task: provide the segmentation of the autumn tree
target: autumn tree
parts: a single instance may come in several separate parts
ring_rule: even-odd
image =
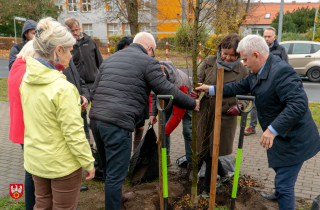
[[[59,15],[59,9],[55,5],[52,0],[13,0],[7,1],[9,0],[0,0],[0,35],[5,36],[14,36],[14,16],[22,17],[27,19],[31,19],[37,21],[46,16],[49,16],[56,19]],[[24,22],[16,21],[17,35],[19,38],[21,35],[21,33]]]

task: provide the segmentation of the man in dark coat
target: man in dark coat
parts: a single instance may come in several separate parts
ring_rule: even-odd
[[[10,71],[13,64],[17,57],[16,57],[19,53],[25,44],[29,41],[33,39],[35,35],[35,31],[37,24],[38,23],[32,20],[27,20],[24,25],[22,31],[21,38],[22,36],[22,42],[14,45],[13,46],[10,51],[9,64],[9,71]]]
[[[122,183],[127,174],[131,154],[132,142],[132,133],[138,120],[142,117],[146,106],[148,106],[148,100],[151,90],[156,94],[161,95],[174,95],[173,105],[189,110],[199,110],[199,102],[190,97],[181,91],[168,81],[163,74],[158,61],[152,57],[156,46],[154,38],[150,33],[142,32],[136,35],[134,41],[129,47],[118,52],[105,59],[101,65],[99,73],[90,93],[92,104],[89,116],[91,120],[91,127],[102,162],[105,184],[105,209],[120,210],[121,206]]]
[[[276,39],[276,29],[272,27],[267,27],[264,31],[263,37],[265,40],[269,48],[269,52],[273,54],[274,55],[281,57],[280,58],[288,63],[288,56],[286,50],[283,46],[279,45],[278,41]],[[255,106],[254,105],[251,111],[250,124],[250,126],[245,130],[244,135],[249,136],[247,135],[255,134],[256,132],[255,128],[257,124],[257,110]]]
[[[317,154],[320,149],[320,142],[319,133],[308,106],[308,99],[303,87],[301,78],[293,68],[288,63],[269,53],[268,47],[262,37],[255,35],[249,35],[240,42],[237,50],[240,54],[243,61],[243,65],[248,67],[250,71],[249,76],[236,83],[228,83],[223,86],[223,95],[227,97],[251,93],[256,99],[255,104],[258,111],[258,118],[261,126],[264,132],[261,138],[260,143],[267,151],[269,167],[272,167],[276,173],[275,180],[275,194],[268,197],[275,196],[278,201],[280,210],[295,210],[295,202],[294,189],[298,174],[304,162]],[[215,86],[210,86],[204,85],[195,89],[207,92],[211,95],[215,95]]]
[[[73,60],[76,67],[81,78],[85,81],[88,87],[89,92],[94,82],[100,66],[103,60],[102,56],[96,43],[92,38],[84,33],[82,33],[79,25],[79,21],[73,17],[66,19],[65,24],[69,27],[71,31],[73,36],[75,37],[77,41],[72,50]]]
[[[288,63],[288,56],[286,50],[283,46],[279,45],[279,44],[276,38],[276,29],[272,27],[267,27],[264,31],[263,37],[265,40],[269,48],[269,50],[272,54],[280,57],[280,58]]]
[[[72,34],[76,39],[76,43],[73,47],[73,49],[71,52],[73,57],[73,61],[77,69],[80,76],[85,82],[89,91],[89,92],[94,82],[100,66],[103,60],[102,56],[96,43],[92,38],[84,33],[82,33],[79,25],[79,21],[72,17],[65,19],[65,23],[70,29]],[[87,112],[86,109],[82,115],[84,120],[84,124],[86,137],[90,143],[90,136],[88,127],[87,116]]]

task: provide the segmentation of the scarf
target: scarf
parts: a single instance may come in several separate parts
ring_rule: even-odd
[[[217,68],[222,68],[227,71],[232,71],[230,70],[234,69],[235,66],[238,65],[241,59],[241,58],[242,57],[238,56],[237,60],[236,60],[233,62],[224,62],[221,58],[220,52],[218,50],[217,55]]]

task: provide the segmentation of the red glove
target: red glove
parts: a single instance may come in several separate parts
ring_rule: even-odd
[[[227,112],[227,116],[228,115],[238,116],[240,114],[240,110],[238,109],[237,105],[235,105],[230,108],[229,109]],[[239,106],[241,109],[242,111],[243,107],[243,104],[239,104]]]
[[[197,93],[192,90],[190,94],[190,96],[194,99],[198,99],[201,93],[202,92],[199,92]]]

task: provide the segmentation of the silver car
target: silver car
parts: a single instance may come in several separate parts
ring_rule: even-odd
[[[320,43],[318,42],[306,41],[285,41],[280,43],[286,50],[288,54],[289,59],[289,63],[297,72],[301,77],[305,77],[307,76],[310,81],[315,82],[320,82]]]

